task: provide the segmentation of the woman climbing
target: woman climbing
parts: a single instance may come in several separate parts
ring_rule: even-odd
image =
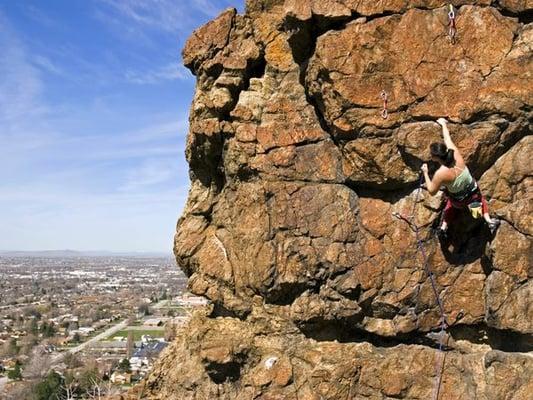
[[[501,221],[490,218],[487,204],[476,182],[467,167],[461,154],[451,139],[447,125],[447,121],[443,118],[440,118],[436,121],[441,125],[444,143],[434,143],[430,144],[431,159],[441,165],[435,173],[432,180],[429,176],[427,163],[422,165],[422,170],[428,191],[431,195],[435,195],[443,184],[447,197],[446,204],[444,210],[444,215],[442,223],[437,232],[442,239],[446,239],[448,226],[456,218],[458,209],[469,208],[474,218],[478,218],[480,213],[482,214],[492,234],[495,232]]]

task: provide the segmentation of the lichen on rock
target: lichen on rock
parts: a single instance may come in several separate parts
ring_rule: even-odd
[[[188,274],[190,291],[211,300],[210,311],[193,318],[186,333],[169,348],[139,392],[145,399],[430,399],[438,382],[439,399],[526,399],[532,392],[533,350],[532,241],[532,140],[533,69],[531,1],[456,1],[457,42],[449,40],[447,1],[248,0],[244,16],[231,9],[195,32],[184,47],[183,60],[197,78],[186,152],[192,178],[188,202],[178,223],[174,249],[178,265]],[[430,231],[438,222],[441,200],[417,189],[421,164],[428,159],[428,145],[441,135],[435,118],[449,117],[451,133],[502,225],[493,238],[484,225],[465,220],[451,249],[441,245]],[[411,216],[421,235],[449,327],[440,335],[441,316],[428,274],[424,269],[413,227],[392,213]],[[388,94],[388,118],[382,117],[382,90]],[[445,354],[436,350],[444,342]]]

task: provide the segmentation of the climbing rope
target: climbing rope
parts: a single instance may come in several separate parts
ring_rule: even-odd
[[[456,35],[457,31],[456,26],[456,18],[454,9],[453,5],[449,4],[448,21],[448,35],[452,44],[456,44]]]
[[[445,315],[443,305],[440,299],[435,282],[434,275],[429,267],[429,260],[425,248],[424,243],[420,237],[420,231],[418,226],[414,222],[416,206],[418,202],[419,196],[422,189],[423,180],[423,176],[421,176],[419,185],[416,194],[411,214],[411,224],[414,228],[415,235],[417,243],[417,247],[421,252],[422,256],[424,260],[424,267],[430,279],[431,283],[441,315],[441,317],[445,323]]]
[[[394,216],[407,222],[414,232],[417,244],[417,250],[419,250],[422,256],[424,265],[424,269],[430,280],[431,286],[439,309],[440,317],[439,347],[438,348],[439,354],[443,354],[445,332],[448,325],[446,319],[444,308],[437,289],[434,275],[429,266],[429,258],[425,248],[424,243],[420,236],[420,231],[414,220],[416,208],[422,187],[424,177],[421,175],[410,216],[407,218],[397,213],[393,213]],[[444,367],[444,363],[440,363],[437,357],[435,370],[436,372],[436,377],[432,400],[438,400],[442,378],[442,374]]]
[[[383,89],[380,95],[380,96],[383,101],[383,108],[381,114],[381,115],[383,119],[387,119],[388,117],[388,108],[387,110],[388,104],[388,96],[386,91],[384,90]]]

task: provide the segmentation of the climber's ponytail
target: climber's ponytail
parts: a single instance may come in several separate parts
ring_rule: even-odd
[[[452,149],[448,149],[446,155],[446,157],[444,165],[448,167],[453,167],[453,166],[455,162],[454,154],[454,150]]]
[[[430,146],[431,155],[437,157],[441,162],[441,163],[447,167],[452,167],[455,162],[454,153],[454,149],[448,149],[445,144],[441,143],[432,143]]]

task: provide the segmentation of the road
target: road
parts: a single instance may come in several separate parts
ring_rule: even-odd
[[[131,326],[127,329],[133,331],[164,331],[165,329],[165,327],[161,326],[155,326],[157,327],[151,326],[146,326],[142,325],[144,326]]]
[[[60,362],[66,354],[74,354],[79,352],[83,350],[87,347],[94,343],[106,338],[123,329],[127,328],[127,320],[125,320],[109,328],[103,332],[97,335],[85,342],[73,348],[71,348],[64,352],[56,355],[53,357],[52,362],[54,364]]]
[[[69,353],[74,354],[83,350],[88,346],[92,344],[108,337],[121,330],[125,329],[127,326],[127,321],[125,320],[109,328],[105,331],[95,336],[89,340],[81,344],[76,347],[72,348],[67,351]]]

